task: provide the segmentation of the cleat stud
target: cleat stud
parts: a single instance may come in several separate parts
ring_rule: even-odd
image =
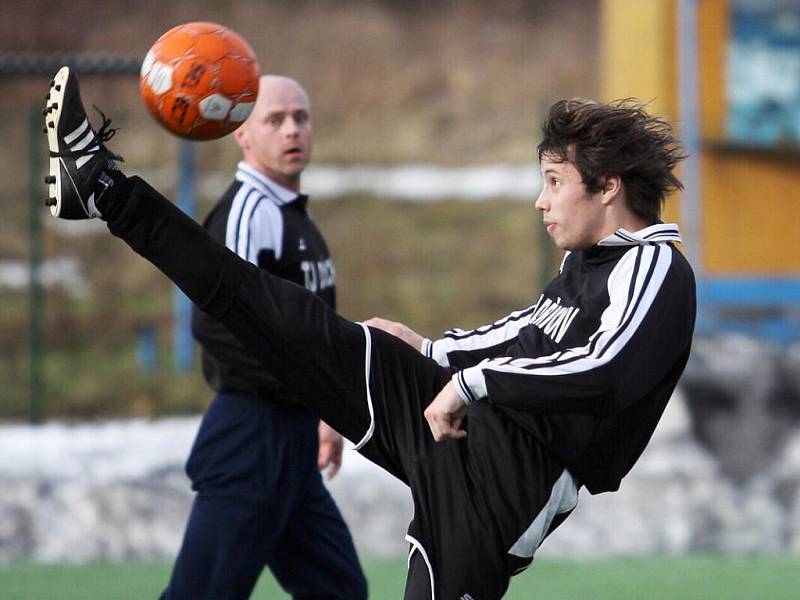
[[[51,206],[55,206],[57,203],[57,199],[54,197],[50,197],[45,200],[45,206],[49,207]]]
[[[50,128],[54,128],[55,126],[54,127],[54,122],[50,121],[52,122],[48,122],[47,125]]]
[[[56,183],[56,177],[53,175],[52,175],[45,176],[44,181],[47,184],[52,184]]]
[[[42,132],[43,134],[47,134],[47,127],[43,127]]]
[[[46,96],[46,99],[49,100],[51,96],[50,92],[48,92]]]
[[[56,85],[55,88],[56,91],[61,91],[61,85]]]

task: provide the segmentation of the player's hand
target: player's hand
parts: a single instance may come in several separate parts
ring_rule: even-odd
[[[424,414],[436,442],[451,439],[462,439],[468,434],[462,427],[463,419],[467,411],[467,406],[456,391],[452,381],[447,383],[444,387],[425,410]]]
[[[371,327],[385,331],[399,338],[409,344],[419,352],[421,349],[424,338],[403,323],[396,322],[377,317],[374,317],[363,323]]]
[[[318,467],[320,471],[327,469],[326,479],[330,480],[337,474],[341,466],[343,451],[343,439],[341,435],[323,421],[320,421],[319,428],[319,444]]]

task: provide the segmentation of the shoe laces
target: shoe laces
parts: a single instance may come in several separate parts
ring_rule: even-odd
[[[112,152],[105,146],[105,142],[109,141],[116,134],[117,128],[110,127],[111,121],[95,104],[93,107],[99,114],[102,120],[102,124],[96,133],[93,140],[83,149],[74,151],[70,150],[59,152],[50,151],[50,157],[77,158],[98,153],[102,150],[105,150],[113,160],[124,161],[122,157]]]

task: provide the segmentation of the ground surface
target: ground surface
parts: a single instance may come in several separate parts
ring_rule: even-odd
[[[530,600],[536,598],[555,600],[758,600],[794,600],[800,587],[800,558],[692,557],[687,558],[654,558],[567,562],[542,561],[513,580],[505,600]],[[156,598],[169,575],[170,566],[163,564],[132,564],[72,566],[22,565],[0,567],[0,597],[6,600],[95,600]],[[371,598],[375,600],[392,600],[402,597],[405,561],[366,563]],[[267,574],[259,583],[253,596],[254,600],[287,598]]]

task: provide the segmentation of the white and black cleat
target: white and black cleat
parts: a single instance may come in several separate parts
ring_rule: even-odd
[[[91,126],[82,103],[76,74],[65,66],[60,69],[51,82],[43,113],[49,149],[49,173],[45,178],[48,188],[48,198],[45,202],[54,216],[66,219],[87,219],[101,216],[96,203],[105,191],[114,184],[113,180],[106,172],[118,170],[115,161],[124,160],[106,149],[105,144],[115,134],[115,129],[109,127],[111,121],[98,109],[103,123],[96,133]]]

